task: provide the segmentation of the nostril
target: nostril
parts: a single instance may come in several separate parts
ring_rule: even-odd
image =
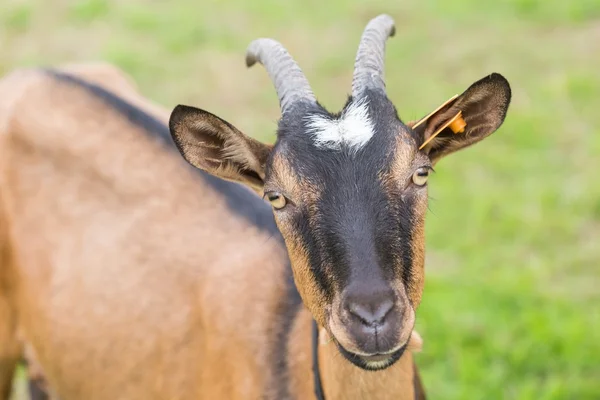
[[[368,302],[353,301],[348,303],[347,309],[351,314],[360,319],[363,324],[370,326],[382,325],[384,322],[386,317],[392,309],[395,303],[390,299],[384,299],[386,300],[371,303],[367,301]]]

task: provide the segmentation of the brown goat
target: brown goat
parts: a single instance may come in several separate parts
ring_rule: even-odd
[[[12,374],[26,344],[54,392],[63,400],[128,399],[313,399],[318,378],[327,400],[360,398],[401,399],[424,398],[410,350],[419,347],[418,335],[413,334],[414,316],[423,289],[424,217],[426,206],[426,181],[430,166],[442,156],[485,138],[502,124],[510,98],[508,83],[496,73],[475,83],[463,94],[412,129],[401,123],[380,87],[378,54],[370,54],[393,29],[388,17],[380,16],[367,25],[357,58],[353,95],[341,114],[332,115],[319,108],[295,63],[276,41],[256,41],[247,58],[264,63],[275,82],[283,111],[275,146],[260,144],[214,115],[189,107],[177,107],[171,115],[171,134],[188,162],[221,178],[240,181],[265,194],[275,210],[248,189],[186,166],[171,143],[165,111],[141,98],[122,74],[101,68],[69,67],[69,73],[37,70],[18,71],[0,82],[0,396],[8,396]],[[455,135],[448,122],[460,112],[467,130]],[[312,346],[314,320],[318,323],[318,345]],[[420,152],[417,148],[437,134]]]
[[[129,244],[146,247],[157,255],[146,254],[157,263],[142,263],[138,251],[126,260],[122,258],[128,254],[125,243],[108,251],[120,259],[117,265],[108,265],[114,272],[106,271],[106,280],[114,273],[115,283],[105,282],[96,290],[105,291],[106,300],[95,300],[88,297],[79,285],[77,275],[90,270],[94,264],[94,255],[78,254],[74,247],[67,247],[67,263],[71,257],[91,257],[77,273],[77,265],[73,265],[72,287],[62,286],[53,291],[50,285],[52,278],[28,277],[29,271],[52,269],[44,275],[60,273],[60,265],[38,265],[19,260],[8,255],[12,243],[18,244],[22,240],[16,234],[8,241],[9,231],[18,226],[17,218],[2,223],[3,230],[2,287],[0,294],[4,307],[0,326],[11,329],[2,333],[0,352],[3,367],[1,379],[3,398],[7,398],[13,369],[25,344],[35,347],[37,355],[27,354],[37,370],[42,365],[51,385],[63,399],[222,398],[261,398],[260,393],[273,390],[273,394],[286,389],[275,384],[271,388],[257,385],[262,379],[242,385],[247,378],[244,370],[254,363],[264,366],[254,371],[254,376],[262,376],[270,363],[277,367],[283,354],[273,354],[277,350],[285,352],[288,347],[295,356],[290,358],[293,363],[293,371],[302,374],[294,378],[290,370],[289,385],[295,383],[294,398],[307,398],[303,391],[313,392],[310,368],[310,315],[303,310],[298,310],[298,325],[279,349],[267,350],[278,327],[260,327],[260,318],[255,315],[255,329],[251,329],[247,321],[242,324],[251,338],[236,338],[241,333],[233,333],[244,315],[253,315],[262,312],[277,325],[286,323],[283,317],[270,316],[269,304],[260,304],[271,298],[274,303],[272,307],[283,307],[277,304],[286,300],[287,281],[283,281],[288,264],[283,246],[267,232],[261,232],[223,204],[228,200],[222,194],[192,174],[179,184],[188,188],[198,187],[196,197],[206,214],[193,207],[187,207],[178,212],[195,220],[180,226],[167,217],[164,223],[172,226],[162,233],[163,229],[156,218],[158,209],[167,214],[185,204],[185,197],[176,201],[175,196],[165,199],[159,190],[150,186],[136,190],[148,191],[147,196],[128,196],[124,193],[115,193],[124,204],[129,200],[131,209],[150,216],[142,222],[138,214],[134,220],[126,220],[126,210],[113,210],[96,203],[97,211],[108,218],[100,224],[106,231],[100,232],[94,242],[77,246],[80,252],[95,251],[99,241],[109,240],[121,224],[132,225],[141,224],[142,240],[135,236]],[[26,118],[21,121],[17,112],[3,115],[2,121],[7,123],[2,132],[3,159],[9,161],[3,164],[3,179],[16,174],[33,174],[28,169],[47,168],[49,174],[38,174],[38,179],[30,184],[32,188],[29,201],[44,201],[39,205],[23,204],[24,209],[38,213],[52,212],[60,206],[47,204],[50,199],[57,201],[68,192],[100,194],[107,181],[94,182],[92,178],[78,179],[76,170],[88,168],[94,156],[94,146],[90,145],[88,151],[67,151],[69,142],[79,145],[76,137],[98,135],[97,140],[108,140],[113,135],[122,135],[123,143],[139,144],[140,154],[153,150],[161,154],[145,167],[170,165],[179,174],[190,173],[176,153],[155,145],[148,134],[126,120],[119,110],[109,108],[97,94],[63,76],[42,71],[30,70],[15,72],[0,83],[1,93],[12,93],[10,108],[14,110],[37,109],[41,118]],[[220,351],[210,351],[211,343],[193,345],[195,336],[201,337],[203,330],[201,320],[220,317],[218,309],[195,318],[187,316],[170,323],[170,317],[158,318],[155,328],[151,320],[144,328],[135,328],[137,319],[144,320],[158,312],[164,315],[181,313],[183,308],[193,315],[195,306],[204,295],[208,305],[225,300],[228,292],[242,295],[244,290],[252,297],[259,295],[257,300],[249,299],[233,308],[223,316],[230,318],[231,327],[223,327],[221,334],[212,339],[212,343],[222,341]],[[217,269],[237,264],[236,269],[257,264],[268,271],[247,271],[245,279],[236,273],[214,270],[209,275],[222,276],[205,279],[211,281],[234,280],[227,291],[227,282],[221,282],[223,293],[214,286],[212,295],[208,297],[209,290],[200,290],[204,280],[200,279],[196,282],[188,277],[203,274],[198,264],[209,266],[212,261],[205,258],[209,247],[223,245],[230,248],[234,263],[225,261],[213,267]],[[13,255],[22,250],[26,257],[31,245],[41,246],[49,237],[58,236],[71,240],[75,232],[85,230],[90,221],[78,214],[61,220],[66,224],[71,220],[68,230],[57,226],[44,228],[44,217],[31,218],[25,231],[30,240],[14,247]],[[265,358],[246,366],[239,371],[240,383],[228,382],[229,376],[222,371],[235,372],[223,361],[246,348],[229,349],[229,344],[245,340],[257,342],[252,346]],[[88,82],[114,83],[120,75],[109,66],[84,66],[61,68],[76,76],[84,76]],[[185,246],[195,250],[183,260],[174,256],[172,262],[155,260],[166,258],[165,249],[174,245],[178,254],[181,240],[175,235],[168,234],[169,229],[186,229],[191,240],[199,240],[204,246],[196,250],[196,245]],[[19,171],[10,171],[11,162],[21,159],[19,151],[25,156],[35,150],[39,141],[35,138],[38,133],[42,135],[54,134],[54,138],[46,138],[47,143],[56,138],[55,148],[50,152],[43,148],[36,149],[36,158],[17,164]],[[119,309],[132,318],[117,324],[107,324],[106,319],[113,319],[93,311],[99,307],[109,314],[112,306],[117,314]],[[53,193],[35,190],[47,179],[61,179],[67,183]],[[118,92],[132,103],[144,101],[128,86],[113,86],[111,91]],[[75,170],[51,171],[62,163],[69,153],[80,160],[69,164]],[[168,295],[145,291],[143,283],[164,283],[161,292],[169,291]],[[167,240],[152,246],[142,238],[154,230],[154,234]],[[122,155],[121,168],[131,168],[129,159],[136,159],[135,150]],[[57,297],[65,299],[63,304],[52,310],[38,311]],[[126,183],[117,178],[119,169],[115,164],[114,178],[108,182],[126,189]],[[86,72],[115,73],[115,78],[106,81]],[[156,360],[165,364],[163,373],[143,373],[147,370],[152,370]],[[54,252],[67,246],[43,246],[49,259],[55,257]],[[155,347],[150,345],[143,351],[133,339],[136,335],[141,342],[153,340]],[[149,199],[167,203],[143,212]],[[73,207],[81,207],[81,200],[74,200],[72,206],[59,210],[61,214],[70,214]],[[17,128],[23,122],[40,124],[39,129]],[[192,291],[189,302],[178,301],[182,291]],[[64,291],[75,291],[78,301],[70,303]],[[155,330],[167,329],[164,335],[144,338],[145,334],[152,336]],[[3,204],[10,204],[9,197],[12,191],[4,191]],[[218,383],[216,388],[194,378],[209,375],[202,381]],[[221,236],[213,230],[232,224]],[[245,303],[249,309],[240,314],[235,308]],[[108,166],[113,156],[108,152],[103,155]],[[139,364],[139,368],[124,368],[123,363]],[[28,145],[21,142],[27,131],[30,135]],[[90,341],[75,346],[69,337],[75,337],[76,341]],[[122,346],[118,352],[107,354],[113,346]],[[61,103],[51,102],[52,98],[60,93]],[[64,155],[54,158],[51,153],[65,151]],[[104,251],[96,257],[104,260],[108,258]],[[168,275],[183,273],[188,276],[173,277],[169,279]],[[3,110],[8,110],[9,102],[2,102]],[[55,127],[48,123],[48,117],[56,121]],[[158,307],[142,304],[155,301]],[[86,188],[77,188],[80,184],[93,186]],[[86,373],[91,373],[94,379],[87,379]],[[67,104],[77,105],[69,111]],[[125,375],[129,374],[135,377],[130,381]],[[72,354],[66,350],[77,348]],[[103,272],[101,266],[95,274]],[[123,153],[115,148],[115,154]],[[50,345],[49,340],[58,340]],[[28,181],[23,179],[20,186]],[[98,170],[106,173],[106,168]],[[83,316],[72,320],[77,315]],[[114,379],[118,384],[111,384]]]

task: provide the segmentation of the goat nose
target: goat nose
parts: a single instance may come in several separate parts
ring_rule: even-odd
[[[388,315],[394,306],[393,296],[389,293],[383,292],[379,292],[371,295],[353,296],[348,296],[346,303],[346,308],[349,313],[363,324],[369,327],[376,327],[384,324],[386,316]]]
[[[342,303],[344,319],[348,340],[353,344],[355,349],[359,349],[363,354],[372,354],[390,351],[398,345],[398,336],[402,322],[403,309],[397,304],[394,290],[385,283],[361,282],[347,289]]]

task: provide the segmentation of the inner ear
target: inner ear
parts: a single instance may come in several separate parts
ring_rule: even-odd
[[[417,134],[423,151],[427,152],[433,163],[445,156],[482,140],[497,130],[504,121],[511,98],[511,92],[509,83],[502,75],[494,73],[474,83],[463,93],[450,99],[425,117],[418,121],[409,124]]]
[[[220,178],[243,183],[260,193],[264,184],[265,166],[273,145],[265,144],[245,135],[228,122],[209,112],[197,108],[179,105],[172,112],[169,125],[172,137],[177,147],[185,159],[194,166]]]

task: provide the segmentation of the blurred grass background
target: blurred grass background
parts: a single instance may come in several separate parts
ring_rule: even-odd
[[[513,86],[513,100],[505,123],[499,132],[478,145],[441,161],[429,187],[432,198],[428,220],[428,251],[426,285],[423,303],[417,314],[418,328],[426,343],[417,360],[431,399],[600,399],[600,391],[600,149],[600,0],[499,0],[489,3],[475,0],[315,1],[238,0],[228,1],[78,0],[2,0],[0,7],[0,74],[4,74],[17,67],[94,60],[112,61],[133,76],[144,95],[170,108],[181,102],[210,110],[254,136],[271,142],[279,112],[275,91],[262,68],[245,69],[244,49],[255,37],[268,36],[280,40],[300,63],[322,103],[337,112],[349,91],[357,43],[367,20],[382,12],[389,13],[397,20],[397,35],[387,44],[386,77],[388,92],[404,120],[417,119],[491,71],[504,74]]]

